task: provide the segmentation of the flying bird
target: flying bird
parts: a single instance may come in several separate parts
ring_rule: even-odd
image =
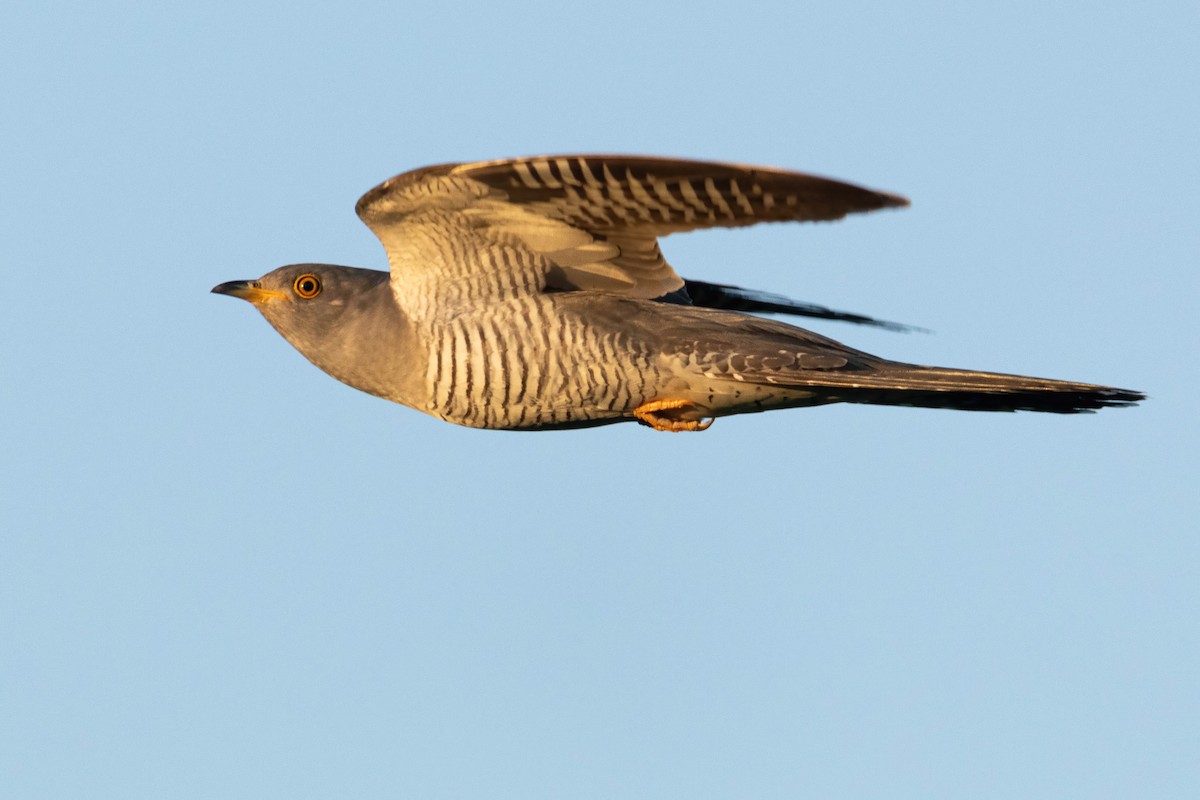
[[[747,312],[782,312],[903,328],[893,323],[725,285],[686,281],[665,261],[657,239],[668,234],[711,227],[739,227],[764,222],[837,220],[851,213],[908,205],[902,197],[816,176],[760,167],[646,157],[567,155],[436,165],[401,174],[368,191],[355,210],[385,246],[391,273],[322,263],[281,266],[258,279],[221,283],[211,291],[248,300],[306,358],[333,377],[355,388],[457,424],[479,428],[529,430],[584,427],[635,420],[660,431],[703,431],[719,416],[840,402],[990,411],[1085,412],[1144,400],[1140,392],[1083,383],[908,364],[870,355],[809,331]]]

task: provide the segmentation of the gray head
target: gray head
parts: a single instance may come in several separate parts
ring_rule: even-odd
[[[252,303],[284,338],[313,363],[338,379],[367,391],[381,393],[373,386],[378,365],[372,353],[385,352],[408,329],[392,297],[387,272],[326,264],[295,264],[278,268],[255,280],[230,281],[214,287],[211,292],[237,297]]]
[[[294,264],[277,268],[256,280],[229,281],[214,287],[211,292],[237,297],[252,303],[282,335],[292,341],[291,331],[313,334],[320,334],[340,325],[342,316],[348,311],[352,311],[381,284],[386,284],[389,276],[387,272],[324,264]]]

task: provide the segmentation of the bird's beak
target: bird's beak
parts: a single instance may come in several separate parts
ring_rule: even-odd
[[[258,281],[249,281],[241,280],[226,282],[216,286],[210,291],[214,293],[223,294],[243,299],[255,304],[263,303],[273,299],[285,298],[286,294],[276,291],[263,289]]]

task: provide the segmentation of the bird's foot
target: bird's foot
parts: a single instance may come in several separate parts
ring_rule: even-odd
[[[645,403],[635,409],[633,413],[639,422],[658,431],[704,431],[715,421],[711,418],[705,419],[699,415],[699,408],[692,402],[680,399],[660,399]]]

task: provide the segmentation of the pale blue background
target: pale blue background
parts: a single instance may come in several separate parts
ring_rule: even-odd
[[[1200,793],[1200,556],[1198,536],[1197,103],[1200,9],[1196,3],[466,4],[393,2],[328,4],[10,3],[0,15],[0,259],[4,276],[0,595],[0,796],[16,798],[1192,798]],[[663,435],[632,425],[578,432],[519,434],[463,430],[353,391],[310,367],[248,305],[208,294],[210,286],[304,259],[384,267],[382,248],[351,211],[360,193],[395,173],[434,162],[566,151],[616,151],[748,161],[824,173],[913,197],[913,208],[830,225],[713,232],[668,240],[667,254],[684,272],[931,327],[936,335],[900,335],[813,322],[814,329],[897,359],[1112,383],[1150,392],[1143,407],[1071,418],[839,406],[721,420],[705,435]]]

